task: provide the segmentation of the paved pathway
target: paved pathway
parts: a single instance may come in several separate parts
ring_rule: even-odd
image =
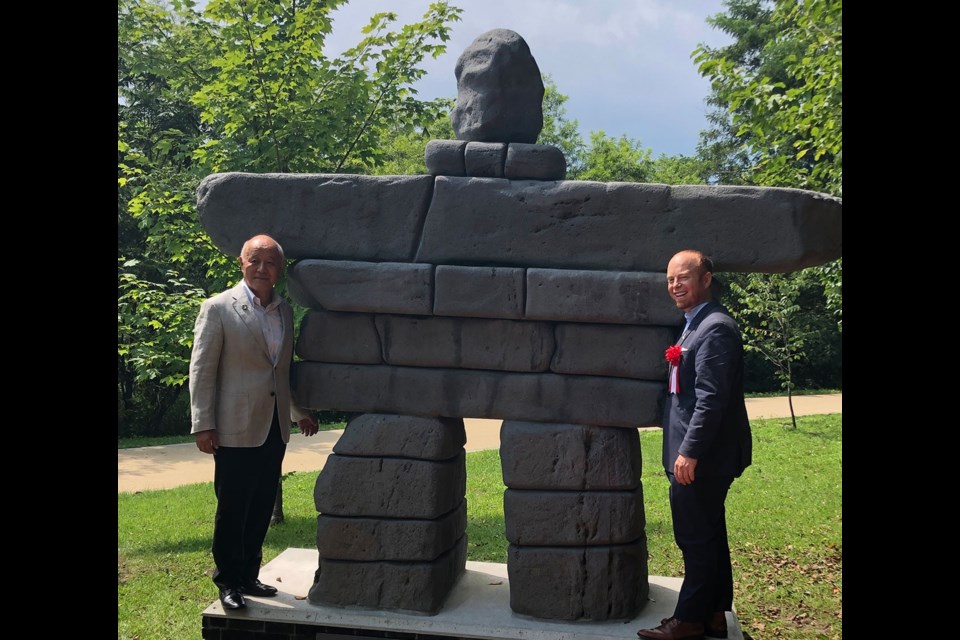
[[[165,489],[187,484],[212,482],[214,469],[212,457],[200,452],[193,443],[178,444],[118,450],[118,492],[131,492],[154,489]],[[291,436],[283,465],[284,472],[299,471],[312,471],[321,469],[343,430],[321,432],[309,438],[296,434]],[[466,419],[467,451],[499,448],[500,420]],[[832,413],[842,413],[842,394],[800,396],[794,397],[794,408],[797,415],[808,415]],[[786,397],[746,399],[750,419],[789,417],[789,408]]]

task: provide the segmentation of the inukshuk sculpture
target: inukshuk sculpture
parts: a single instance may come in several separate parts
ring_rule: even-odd
[[[510,600],[513,611],[543,618],[601,620],[633,617],[645,603],[648,585],[638,426],[658,424],[666,374],[663,354],[683,319],[666,292],[664,268],[674,251],[695,247],[712,255],[719,270],[778,272],[819,264],[841,256],[841,200],[820,194],[788,189],[564,181],[566,165],[559,149],[535,143],[542,125],[540,72],[525,42],[515,32],[499,29],[479,36],[457,61],[458,101],[452,116],[458,140],[429,142],[425,154],[430,176],[223,174],[209,176],[198,189],[200,217],[215,244],[236,256],[246,237],[269,232],[296,261],[287,280],[294,299],[310,309],[301,326],[293,383],[296,400],[306,407],[362,413],[350,422],[315,484],[320,565],[309,599],[315,603],[436,613],[466,564],[466,521],[463,417],[500,418]]]

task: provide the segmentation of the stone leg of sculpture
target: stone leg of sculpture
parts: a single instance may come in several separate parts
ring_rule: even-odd
[[[317,544],[321,561],[308,599],[315,604],[355,606],[433,614],[439,611],[458,577],[464,572],[466,559],[465,434],[462,420],[375,414],[365,414],[351,420],[317,480],[314,497],[318,512]]]
[[[632,619],[646,601],[649,589],[639,441],[636,429],[565,424],[504,421],[501,430],[501,458],[505,485],[504,511],[509,548],[508,563],[511,608],[517,613],[550,619],[575,620]]]

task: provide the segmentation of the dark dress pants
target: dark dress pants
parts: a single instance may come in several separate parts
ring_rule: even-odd
[[[713,612],[732,610],[733,582],[725,518],[724,501],[734,478],[729,476],[711,477],[698,476],[691,485],[680,485],[672,474],[668,474],[670,481],[670,499],[675,539],[684,559],[684,577],[674,615],[684,622],[705,623]]]
[[[265,444],[258,447],[245,448],[220,446],[215,453],[215,476],[214,485],[217,501],[212,551],[216,568],[212,579],[221,589],[237,588],[257,580],[262,559],[262,547],[269,525],[278,490],[282,462],[286,446],[282,439],[279,422],[275,409],[273,423]]]

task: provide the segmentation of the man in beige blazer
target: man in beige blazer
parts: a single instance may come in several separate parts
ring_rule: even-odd
[[[212,550],[216,567],[213,577],[225,610],[245,607],[244,595],[275,596],[278,590],[258,580],[262,549],[274,503],[291,422],[296,421],[303,435],[312,436],[319,428],[313,415],[292,404],[289,379],[293,350],[292,308],[273,290],[286,265],[281,246],[269,236],[258,235],[245,242],[239,259],[244,276],[240,284],[203,302],[196,321],[189,379],[193,433],[199,450],[214,455],[217,504]]]

